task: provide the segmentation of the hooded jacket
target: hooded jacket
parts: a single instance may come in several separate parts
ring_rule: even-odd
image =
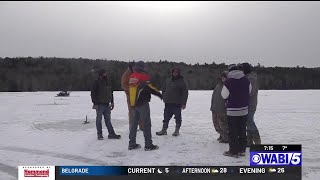
[[[250,93],[252,88],[250,83],[248,79],[241,70],[233,70],[228,73],[228,77],[224,84],[224,85],[221,92],[222,97],[227,100],[226,104],[227,110],[227,115],[230,116],[244,116],[248,114],[249,96]]]
[[[180,75],[180,70],[176,68],[171,71],[171,75],[173,75],[167,79],[166,80],[162,87],[163,101],[166,103],[171,103],[175,104],[186,105],[188,97],[188,89],[183,77],[183,76]],[[173,73],[174,70],[178,70],[179,74],[178,77],[175,78],[172,73]]]

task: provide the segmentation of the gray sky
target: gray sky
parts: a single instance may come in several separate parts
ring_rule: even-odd
[[[191,63],[209,63],[213,61],[220,63],[224,62],[228,64],[246,61],[255,65],[259,62],[263,66],[293,66],[320,67],[320,2],[0,2],[0,57],[9,57],[26,56],[104,58],[124,61],[135,60],[155,61],[164,60]]]

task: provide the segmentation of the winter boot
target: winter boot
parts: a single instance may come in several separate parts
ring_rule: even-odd
[[[98,134],[98,140],[103,140],[103,135],[102,134]]]
[[[172,135],[175,136],[179,136],[179,132],[181,125],[182,124],[176,124],[175,131]]]
[[[118,135],[114,133],[115,134],[110,134],[108,135],[108,139],[120,139],[121,137],[121,135]]]
[[[252,139],[255,145],[260,145],[261,144],[261,140],[260,136],[259,131],[254,131],[252,134]]]
[[[160,135],[159,136],[163,135],[167,135],[168,123],[163,123],[163,126],[161,131],[157,132],[156,131],[156,135]]]
[[[150,145],[152,146],[147,146],[145,147],[145,151],[150,151],[159,149],[160,148],[156,145]]]
[[[141,145],[139,144],[135,144],[133,145],[129,145],[128,150],[140,149],[141,147]]]
[[[238,153],[231,153],[230,151],[226,151],[222,154],[225,156],[234,157],[235,158],[239,158],[239,157]]]
[[[245,156],[245,151],[241,152],[240,151],[238,155],[241,156]]]
[[[249,147],[253,145],[254,144],[253,141],[253,133],[251,131],[247,131],[247,143],[246,147]]]

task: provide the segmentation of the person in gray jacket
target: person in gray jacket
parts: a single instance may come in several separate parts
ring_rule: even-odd
[[[223,89],[223,84],[227,78],[228,72],[226,71],[224,72],[223,72],[219,78],[219,82],[218,83],[213,91],[211,102],[211,106],[210,110],[212,111],[212,119],[214,127],[216,131],[216,132],[220,134],[219,138],[216,140],[222,143],[228,143],[229,138],[228,137],[229,130],[228,129],[228,125],[226,111],[225,101],[221,95],[222,87]]]
[[[181,73],[179,68],[175,68],[171,71],[172,75],[172,76],[166,80],[162,88],[163,100],[165,102],[164,117],[162,130],[158,132],[156,132],[156,135],[167,135],[167,131],[169,122],[173,115],[175,115],[176,125],[174,133],[171,135],[176,136],[178,136],[182,121],[181,112],[181,110],[186,108],[186,105],[188,97],[188,89],[183,77],[180,73]]]
[[[249,101],[249,109],[247,123],[247,146],[250,146],[254,144],[261,144],[261,140],[258,128],[257,127],[254,120],[254,115],[256,111],[258,99],[258,88],[259,90],[257,79],[257,74],[254,73],[253,74],[251,65],[248,63],[242,63],[240,66],[240,68],[244,73],[246,75],[252,86],[252,90],[250,94]]]

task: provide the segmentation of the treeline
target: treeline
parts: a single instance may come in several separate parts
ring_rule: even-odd
[[[19,57],[17,58],[0,58],[0,91],[8,91],[12,92],[23,91],[59,91],[63,90],[74,91],[86,91],[90,90],[92,84],[97,75],[96,73],[98,69],[105,68],[108,72],[115,90],[121,90],[120,82],[122,74],[127,68],[129,62],[124,62],[112,60],[105,60],[99,59],[93,60],[80,58],[76,59],[72,58],[50,58],[40,57],[36,58],[28,57]],[[147,62],[147,68],[152,78],[153,83],[159,88],[170,74],[170,70],[174,67],[180,67],[190,90],[212,90],[217,82],[217,78],[223,71],[227,69],[227,64],[217,64],[213,62],[210,64],[191,64],[162,61],[157,62]],[[258,80],[260,89],[278,89],[282,90],[301,89],[320,89],[320,69],[316,68],[294,67],[295,68],[272,67],[265,67],[258,65],[253,69],[258,75]]]

